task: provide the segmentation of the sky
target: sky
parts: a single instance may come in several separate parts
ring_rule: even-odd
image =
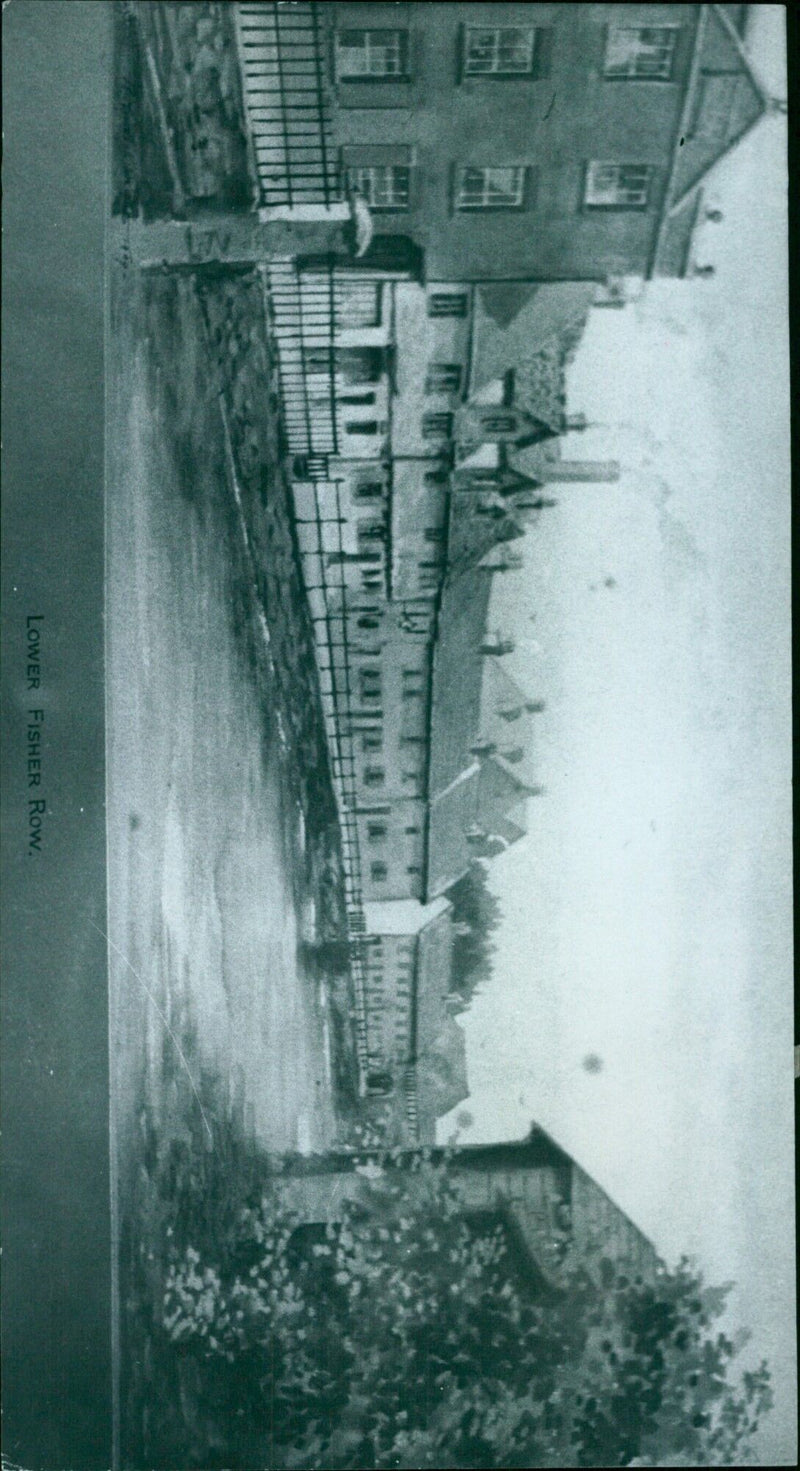
[[[704,194],[725,218],[700,227],[694,259],[717,267],[713,279],[653,282],[625,311],[595,309],[568,375],[568,409],[587,413],[591,428],[564,441],[564,458],[615,458],[622,466],[617,484],[557,486],[557,503],[527,536],[524,571],[496,579],[492,618],[518,640],[507,666],[531,696],[547,702],[538,724],[535,759],[544,794],[529,803],[529,836],[492,863],[490,881],[503,909],[493,977],[464,1017],[471,1095],[458,1127],[462,1142],[522,1137],[534,1120],[551,1133],[636,1221],[670,1262],[689,1253],[712,1281],[735,1280],[728,1315],[754,1332],[748,1357],[771,1359],[777,1407],[759,1438],[760,1462],[795,1463],[790,554],[790,485],[786,201],[786,118],[771,114],[718,166]],[[747,46],[761,78],[774,95],[786,96],[783,9],[755,6]],[[454,1132],[455,1113],[442,1122],[442,1138]]]

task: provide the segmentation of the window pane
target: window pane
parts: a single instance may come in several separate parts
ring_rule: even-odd
[[[462,318],[467,316],[467,296],[463,293],[437,293],[430,296],[428,300],[428,314],[432,317],[441,317],[450,316]]]
[[[401,29],[357,30],[340,31],[337,40],[338,72],[339,78],[382,77],[401,77],[405,75],[407,55],[407,32]]]
[[[376,283],[351,280],[338,280],[334,286],[335,325],[342,329],[376,326],[380,324],[380,286]]]
[[[359,193],[374,209],[397,209],[407,208],[409,200],[410,171],[408,167],[400,165],[367,165],[348,169],[348,178],[351,189]]]
[[[451,392],[456,392],[460,389],[461,375],[461,367],[456,364],[448,364],[434,363],[429,366],[426,377],[425,389],[426,393]]]
[[[673,59],[678,31],[676,27],[648,27],[644,28],[610,27],[608,37],[604,70],[606,77],[650,79],[667,79],[671,76]]]
[[[470,27],[466,30],[464,68],[465,75],[518,74],[531,72],[533,63],[535,38],[535,28],[501,27]]]
[[[649,165],[616,164],[594,161],[588,166],[585,193],[585,205],[592,207],[642,208],[647,204],[651,170]]]
[[[447,436],[452,432],[453,416],[449,414],[426,414],[423,418],[422,429],[423,437],[427,438],[432,437]]]
[[[459,176],[456,203],[458,210],[486,208],[516,208],[522,205],[524,186],[524,169],[520,167],[483,167],[467,166],[462,169]]]

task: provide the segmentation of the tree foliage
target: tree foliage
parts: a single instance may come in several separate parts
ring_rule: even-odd
[[[181,1354],[193,1359],[199,1398],[214,1421],[221,1466],[234,1450],[239,1464],[306,1467],[473,1467],[675,1465],[729,1464],[746,1460],[746,1446],[771,1399],[766,1365],[733,1379],[732,1366],[739,1347],[714,1327],[725,1306],[726,1289],[708,1288],[687,1262],[648,1281],[629,1277],[600,1252],[563,1260],[558,1286],[536,1292],[515,1265],[500,1218],[472,1226],[464,1216],[447,1170],[423,1163],[413,1172],[389,1169],[343,1208],[338,1224],[302,1231],[269,1194],[242,1212],[225,1261],[205,1262],[191,1246],[172,1261],[164,1295],[163,1332]]]
[[[468,1005],[475,991],[491,977],[491,959],[494,947],[490,938],[499,925],[501,916],[498,901],[488,888],[486,867],[479,861],[474,859],[466,873],[449,890],[447,895],[453,906],[454,939],[452,963],[452,987],[464,1006]]]

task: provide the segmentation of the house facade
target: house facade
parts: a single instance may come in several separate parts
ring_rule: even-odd
[[[276,4],[253,0],[233,6],[257,204],[263,220],[350,222],[350,252],[273,258],[261,268],[276,345],[298,542],[315,635],[320,694],[341,821],[347,916],[357,1000],[362,1091],[402,1098],[410,1138],[430,1137],[462,1087],[460,1044],[443,1001],[449,986],[448,942],[447,893],[476,859],[490,859],[527,833],[529,804],[539,791],[534,763],[536,694],[519,691],[502,667],[513,642],[488,623],[493,578],[521,567],[523,540],[552,502],[552,486],[615,479],[620,467],[562,458],[559,441],[585,422],[566,402],[566,369],[592,311],[625,302],[632,280],[687,273],[703,184],[714,165],[760,117],[768,105],[742,44],[746,7],[734,5],[473,3],[466,7],[416,0]]]
[[[406,234],[423,249],[427,281],[586,280],[685,273],[697,191],[712,166],[760,117],[768,103],[745,54],[740,31],[746,7],[732,5],[472,3],[466,10],[444,3],[372,3],[362,0],[329,7],[326,64],[331,92],[332,136],[346,185],[367,200],[379,235]]]

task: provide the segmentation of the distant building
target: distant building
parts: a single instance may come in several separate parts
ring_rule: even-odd
[[[435,1142],[436,1120],[468,1096],[464,1034],[451,1012],[450,983],[453,934],[451,905],[442,897],[425,905],[412,900],[371,902],[365,906],[367,967],[368,1020],[367,1031],[368,1059],[367,1092],[395,1099],[400,1130],[414,1138]]]

